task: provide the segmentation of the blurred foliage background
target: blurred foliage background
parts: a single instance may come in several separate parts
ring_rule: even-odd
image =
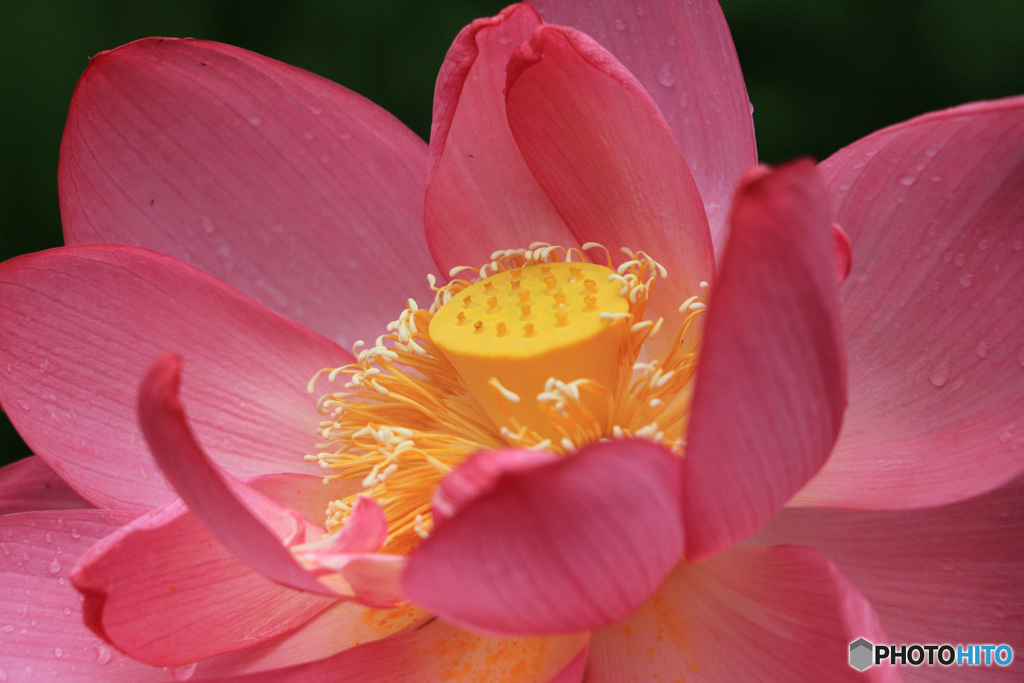
[[[64,118],[76,82],[91,55],[147,35],[190,36],[234,44],[310,70],[353,89],[392,112],[425,139],[429,132],[433,82],[446,50],[459,29],[475,17],[494,14],[506,4],[498,0],[377,0],[370,2],[339,0],[158,1],[141,3],[124,0],[41,0],[0,4],[0,90],[0,259],[57,246],[62,243],[57,199],[56,168]],[[842,146],[877,129],[924,112],[970,101],[1024,93],[1024,0],[720,0],[733,33],[752,103],[761,159],[769,164],[805,154],[821,159]],[[0,464],[24,457],[30,452],[4,417],[0,417]]]

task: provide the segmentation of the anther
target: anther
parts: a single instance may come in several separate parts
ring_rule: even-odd
[[[578,268],[574,267],[570,267],[570,274],[569,283],[575,283],[581,275],[582,271]]]
[[[521,308],[522,315],[522,319],[527,319],[531,317],[531,306],[527,305],[523,305]]]
[[[584,279],[584,285],[585,291],[589,293],[593,293],[597,291],[597,283],[592,279]]]
[[[477,333],[481,332],[483,327],[483,322],[478,320],[474,324],[474,328]]]
[[[469,307],[473,304],[471,296],[465,296],[463,300],[463,306],[465,307]]]
[[[565,308],[567,304],[566,299],[566,294],[563,292],[556,292],[553,296],[555,303],[555,307],[560,309]]]
[[[457,316],[457,320],[458,324],[465,324],[467,318],[464,312],[459,312]]]
[[[530,296],[530,290],[523,290],[516,293],[519,299],[521,304],[525,304],[529,300]]]
[[[519,290],[521,286],[521,280],[519,279],[513,279],[510,284],[512,291]]]
[[[546,293],[550,294],[553,293],[557,285],[557,281],[555,277],[551,275],[548,275],[543,278],[543,281],[547,289]]]
[[[499,310],[498,301],[497,297],[491,296],[487,301],[488,309],[488,313],[495,313]]]
[[[496,329],[498,336],[505,336],[507,333],[507,326],[505,322],[500,322],[496,325]]]
[[[584,311],[592,311],[597,310],[596,301],[596,297],[592,295],[585,295],[584,298],[585,306]]]
[[[556,326],[563,327],[568,325],[568,316],[567,312],[563,310],[560,310],[555,312],[556,322]]]
[[[497,291],[493,284],[489,280],[484,282],[485,294],[493,295]]]
[[[528,323],[524,325],[524,332],[526,337],[530,337],[534,336],[535,332],[535,328],[533,323]]]
[[[549,266],[542,266],[541,269],[542,276],[546,276],[550,275],[551,271],[551,267]]]

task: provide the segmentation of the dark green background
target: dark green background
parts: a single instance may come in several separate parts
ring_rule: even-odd
[[[148,35],[191,36],[235,44],[326,76],[376,101],[424,137],[428,134],[434,78],[447,48],[459,29],[475,17],[496,13],[505,3],[476,0],[275,1],[221,2],[184,1],[139,3],[122,0],[42,0],[32,3],[0,2],[0,223],[0,258],[61,245],[56,179],[57,156],[66,110],[75,84],[90,55]],[[807,154],[820,158],[874,130],[924,112],[969,101],[1024,93],[1024,0],[723,0],[753,104],[761,160],[772,163]],[[18,459],[30,453],[4,418],[0,427],[0,463]]]

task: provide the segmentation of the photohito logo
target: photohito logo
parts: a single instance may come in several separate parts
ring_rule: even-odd
[[[859,671],[863,671],[872,666],[884,663],[917,666],[925,665],[958,666],[1007,666],[1013,662],[1013,650],[1009,645],[977,644],[932,644],[888,645],[874,644],[864,638],[859,638],[849,644],[849,665]]]

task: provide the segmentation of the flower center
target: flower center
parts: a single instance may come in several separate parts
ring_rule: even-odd
[[[430,324],[430,336],[459,375],[468,390],[499,429],[526,427],[547,438],[560,437],[545,402],[522,399],[541,396],[550,377],[565,383],[582,380],[593,390],[584,394],[581,405],[591,416],[597,432],[608,432],[612,409],[610,398],[619,373],[619,354],[629,329],[630,303],[617,274],[605,266],[589,263],[556,263],[524,267],[498,273],[465,288],[436,312]]]
[[[325,479],[352,479],[386,511],[389,535],[382,552],[407,554],[431,532],[431,497],[444,476],[475,452],[512,446],[569,455],[589,444],[608,439],[635,438],[651,439],[682,455],[700,341],[691,340],[695,320],[704,312],[707,289],[680,304],[685,319],[662,358],[641,358],[645,343],[659,332],[663,322],[643,319],[654,281],[668,273],[645,253],[623,250],[629,259],[615,268],[607,251],[592,243],[570,250],[538,243],[529,248],[496,252],[480,269],[454,268],[451,282],[435,289],[435,300],[429,310],[420,309],[413,300],[372,347],[357,341],[354,364],[321,371],[309,384],[310,392],[322,374],[332,383],[345,376],[344,387],[320,397],[320,453],[305,456],[331,472]],[[329,532],[343,527],[356,500],[356,495],[331,503],[326,512]],[[590,262],[585,252],[602,249],[605,264]]]

